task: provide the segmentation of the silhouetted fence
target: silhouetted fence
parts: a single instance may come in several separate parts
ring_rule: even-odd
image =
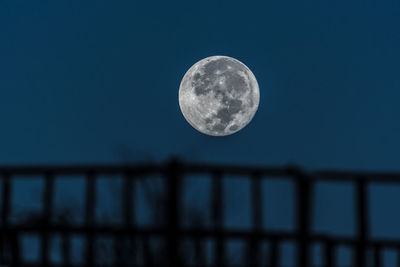
[[[226,266],[226,240],[239,239],[246,243],[246,266],[281,266],[279,261],[280,257],[280,244],[284,241],[293,241],[296,245],[296,267],[312,267],[310,246],[316,243],[323,245],[322,266],[332,267],[336,265],[336,251],[339,245],[351,246],[354,250],[353,266],[363,267],[370,266],[381,266],[381,252],[383,248],[400,249],[400,241],[380,239],[370,239],[368,205],[369,201],[367,186],[371,183],[400,183],[400,174],[321,171],[307,173],[296,167],[278,168],[266,168],[189,164],[173,160],[165,164],[154,164],[135,166],[61,166],[39,167],[0,167],[0,174],[3,182],[1,197],[1,263],[9,266],[79,266],[71,262],[69,237],[73,234],[83,235],[86,239],[86,260],[81,266],[96,266],[94,240],[100,235],[110,235],[118,242],[125,237],[139,237],[147,239],[153,236],[160,236],[166,240],[165,266],[175,267],[182,266],[180,259],[180,244],[184,238],[199,240],[211,239],[215,242],[213,263],[205,266]],[[346,182],[355,184],[357,234],[356,238],[316,234],[311,231],[313,207],[313,196],[314,184],[319,181]],[[296,230],[292,232],[276,232],[263,229],[263,221],[262,180],[271,178],[290,179],[296,186]],[[181,227],[180,216],[182,196],[182,179],[191,174],[205,174],[212,177],[212,228],[188,229]],[[165,178],[167,219],[165,226],[143,227],[136,223],[134,207],[134,180],[153,174],[160,174]],[[41,175],[45,182],[43,197],[43,221],[39,224],[14,224],[9,222],[11,210],[11,180],[17,175],[32,176]],[[58,224],[51,221],[54,199],[54,181],[60,175],[85,176],[86,183],[85,206],[85,223],[81,225]],[[252,219],[252,228],[248,230],[229,230],[223,226],[224,206],[224,195],[223,178],[228,175],[249,179],[251,183]],[[123,201],[124,221],[123,225],[102,225],[95,221],[96,180],[100,175],[119,175],[123,177],[123,191],[121,195]],[[28,233],[40,234],[40,260],[36,263],[25,263],[21,254],[19,236]],[[52,264],[49,258],[49,237],[54,234],[58,234],[64,239],[62,253],[62,264]],[[124,266],[129,265],[119,257],[118,245],[115,248],[116,262],[110,266]],[[369,250],[374,251],[373,263],[367,263],[366,255]],[[268,252],[261,251],[261,243],[266,241],[270,244]],[[141,266],[151,266],[150,262],[144,262]],[[262,258],[266,259],[267,263],[262,265]],[[137,262],[128,266],[139,266]],[[204,262],[196,266],[204,266]]]

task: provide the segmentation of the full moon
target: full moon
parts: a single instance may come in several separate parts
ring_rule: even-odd
[[[201,60],[194,64],[185,74],[181,82],[179,90],[179,105],[184,117],[190,125],[202,133],[213,136],[224,136],[232,134],[244,128],[253,118],[258,108],[260,96],[258,83],[254,75],[246,65],[239,61],[231,57],[225,56],[212,56]]]

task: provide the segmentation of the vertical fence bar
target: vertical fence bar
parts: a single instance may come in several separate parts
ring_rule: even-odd
[[[2,226],[1,224],[0,246],[0,264],[6,264],[7,252],[7,247],[9,236],[7,235],[8,229],[8,220],[10,212],[11,186],[11,178],[9,174],[5,173],[3,175],[2,198],[2,207],[1,220]]]
[[[42,218],[43,223],[41,227],[42,234],[41,237],[41,261],[44,267],[49,265],[49,253],[50,245],[49,247],[50,240],[50,236],[48,231],[48,227],[50,226],[52,214],[53,205],[54,185],[54,176],[52,172],[46,172],[44,177],[45,181],[43,196],[43,220]]]
[[[357,229],[358,239],[358,243],[356,249],[356,267],[366,267],[366,243],[368,239],[369,235],[368,209],[367,184],[363,177],[359,177],[359,179],[356,184],[356,188],[355,199],[357,211],[356,216]]]
[[[134,197],[134,182],[132,173],[129,171],[125,171],[123,179],[123,186],[122,190],[123,192],[122,196],[123,206],[123,216],[124,224],[126,229],[130,229],[135,226]],[[116,250],[117,260],[118,266],[132,262],[136,263],[136,247],[135,240],[131,235],[126,237],[119,236],[117,239],[119,243],[115,245]],[[127,245],[129,249],[125,249],[126,247]]]
[[[9,235],[8,235],[10,243],[9,244],[11,248],[11,255],[12,259],[11,260],[11,266],[14,267],[19,267],[21,266],[21,262],[22,260],[20,256],[21,254],[20,250],[19,237],[19,233],[16,231],[10,231]]]
[[[299,170],[295,168],[294,173],[297,179],[297,201],[298,205],[297,212],[297,223],[299,234],[298,260],[298,267],[309,267],[310,260],[309,249],[309,239],[311,220],[311,215],[312,209],[311,205],[312,183],[307,175]]]
[[[144,262],[144,266],[149,267],[153,267],[153,260],[152,256],[153,256],[151,252],[149,237],[148,236],[144,236],[142,240],[143,240],[142,244],[143,250]]]
[[[86,245],[86,266],[94,266],[95,248],[95,241],[93,229],[95,225],[95,212],[96,190],[96,173],[93,171],[91,171],[86,174],[86,196],[85,205],[86,203],[85,212],[85,224],[87,232]]]
[[[130,226],[134,223],[135,219],[134,202],[134,183],[133,176],[131,172],[127,171],[124,176],[123,191],[123,196],[124,216],[124,222],[126,226]]]
[[[280,253],[278,241],[276,238],[270,240],[269,254],[269,258],[268,261],[270,267],[278,267],[279,265]]]
[[[113,264],[116,266],[121,267],[119,266],[124,266],[124,264],[127,264],[126,249],[126,243],[124,237],[121,233],[116,233],[114,237],[113,243],[114,253],[114,259]]]
[[[3,226],[3,227],[8,226],[8,221],[9,215],[11,211],[10,201],[11,197],[11,176],[9,173],[5,173],[4,175],[3,173],[3,178],[2,197],[2,213],[1,218]]]
[[[400,267],[400,247],[397,247],[396,251],[397,249],[396,253],[397,252],[396,254],[398,255],[396,255],[397,257],[396,261],[397,259],[397,265],[395,266]]]
[[[335,254],[336,249],[332,241],[327,241],[324,246],[325,246],[325,250],[324,257],[325,261],[324,266],[329,267],[335,267],[336,265],[336,252]]]
[[[374,248],[374,267],[379,267],[384,266],[383,263],[381,252],[381,247],[380,245],[376,245]]]
[[[248,244],[249,249],[247,263],[248,261],[249,266],[259,266],[261,261],[260,254],[260,240],[258,234],[262,229],[262,176],[256,172],[251,178],[251,185],[252,207],[252,215],[253,231],[251,239],[249,245]]]
[[[12,177],[10,173],[3,173],[3,195],[2,216],[4,244],[7,245],[8,255],[4,255],[12,258],[6,260],[10,261],[5,263],[10,263],[10,266],[15,267],[20,266],[21,261],[20,256],[20,252],[19,235],[17,231],[9,229],[9,219],[12,212],[11,197],[11,188],[12,190],[11,177]]]
[[[223,178],[222,173],[218,171],[213,174],[212,189],[212,216],[214,228],[217,235],[216,239],[215,262],[215,266],[225,266],[225,261],[224,259],[225,255],[225,241],[221,235],[223,226],[224,207],[224,203],[223,199],[224,197],[223,182]]]
[[[168,267],[174,267],[182,265],[179,258],[179,234],[180,212],[179,214],[180,202],[181,186],[180,167],[177,159],[172,159],[169,163],[167,167],[167,215],[168,213],[167,223],[168,231],[167,235]]]
[[[67,266],[69,266],[71,265],[71,261],[70,256],[71,258],[70,251],[70,234],[67,232],[63,232],[61,238],[62,238],[61,242],[62,242],[61,246],[63,263]]]
[[[196,266],[206,266],[206,256],[204,248],[204,246],[206,243],[204,239],[200,238],[196,238],[194,241],[195,259]]]

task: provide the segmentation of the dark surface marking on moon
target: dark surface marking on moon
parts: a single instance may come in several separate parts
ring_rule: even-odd
[[[234,131],[238,129],[239,127],[239,126],[235,124],[229,127],[229,129],[230,131]]]
[[[205,122],[208,124],[212,123],[212,119],[208,118],[207,119],[206,117]]]
[[[211,130],[224,130],[234,118],[235,115],[241,111],[242,104],[242,100],[230,99],[229,98],[227,107],[223,108],[222,108],[218,111],[216,115],[213,116],[213,119],[218,119],[220,120],[218,124],[214,125]]]
[[[247,89],[246,83],[243,77],[241,76],[235,71],[236,72],[228,72],[225,74],[226,78],[226,86],[229,92],[236,91],[239,95],[240,96],[246,92],[246,87]]]
[[[217,95],[227,89],[230,92],[235,91],[241,95],[246,92],[246,82],[244,78],[238,74],[238,71],[242,71],[243,67],[237,62],[223,58],[221,58],[204,64],[203,69],[204,73],[202,75],[198,72],[193,75],[192,85],[194,89],[196,95],[205,95],[214,89]],[[218,84],[212,86],[214,81],[218,79],[218,77],[225,77],[225,85],[221,86]],[[220,70],[219,74],[215,73]],[[227,68],[231,66],[231,69]]]
[[[211,85],[211,79],[205,79],[202,77],[206,76],[206,75],[198,73],[195,73],[193,77],[192,85],[194,88],[196,96],[197,95],[204,95],[208,93],[208,92],[212,89],[208,87]]]
[[[216,124],[212,129],[216,131],[221,131],[219,132],[224,131],[224,129],[227,127],[221,124]]]

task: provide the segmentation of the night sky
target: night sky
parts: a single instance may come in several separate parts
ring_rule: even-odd
[[[165,161],[171,154],[190,161],[277,165],[295,163],[307,169],[351,169],[399,171],[400,131],[400,32],[400,3],[348,1],[220,1],[14,1],[0,0],[0,164],[81,163],[112,163],[126,161]],[[259,109],[251,123],[241,131],[229,137],[210,137],[197,132],[184,120],[178,105],[179,84],[187,69],[198,60],[211,55],[226,55],[236,58],[246,64],[257,77],[261,96]],[[321,217],[322,223],[335,222],[333,228],[351,232],[353,222],[341,222],[352,214],[346,199],[351,198],[351,185],[337,185],[319,194],[331,199],[322,210],[330,209],[332,213]],[[374,188],[372,193],[378,201],[373,202],[375,225],[380,226],[386,235],[391,235],[400,221],[399,216],[387,220],[400,189],[392,188]],[[343,197],[335,201],[337,194]]]
[[[54,163],[101,162],[147,159],[162,160],[172,154],[180,155],[186,159],[216,162],[279,164],[294,162],[309,168],[351,168],[397,170],[400,141],[399,105],[400,67],[400,4],[357,3],[353,1],[338,1],[326,3],[290,1],[268,2],[219,1],[185,2],[157,1],[96,1],[91,3],[76,1],[0,1],[0,85],[0,163]],[[218,54],[232,56],[247,64],[257,77],[261,92],[260,107],[252,123],[241,132],[227,138],[215,138],[203,135],[193,130],[180,113],[177,97],[180,80],[191,65],[202,58]]]

